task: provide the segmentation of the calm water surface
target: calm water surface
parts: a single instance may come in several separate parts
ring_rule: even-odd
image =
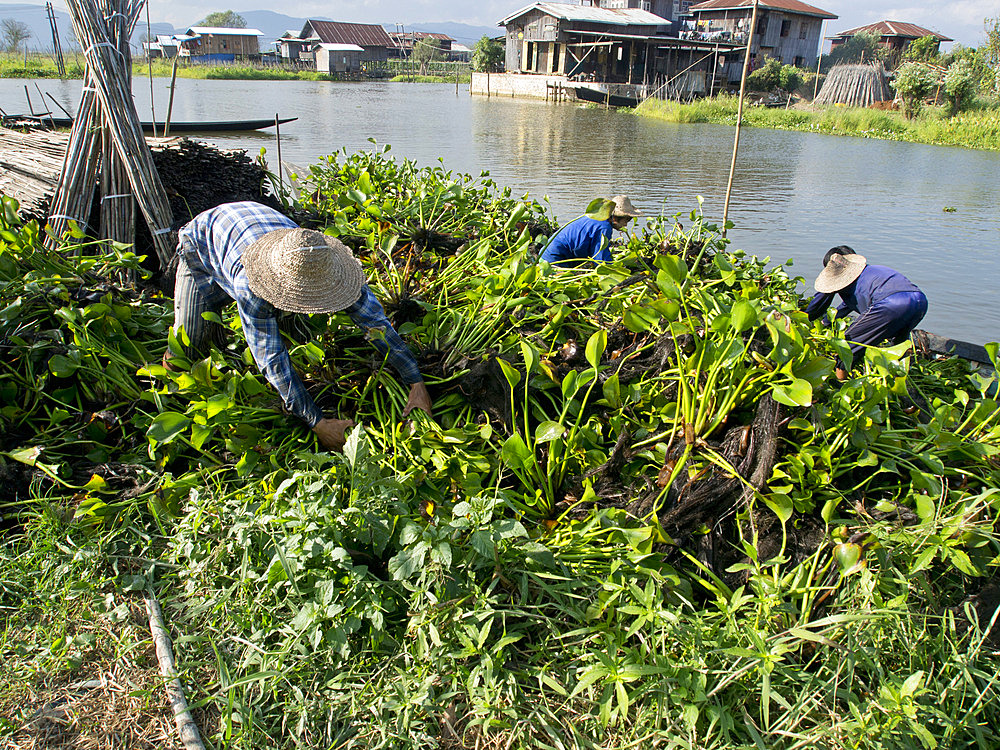
[[[429,84],[211,81],[179,79],[172,113],[174,120],[250,119],[280,115],[300,118],[281,128],[282,159],[304,166],[335,150],[372,149],[369,139],[391,146],[395,155],[464,172],[488,171],[499,184],[548,200],[559,221],[572,220],[594,196],[627,193],[646,213],[688,213],[702,195],[707,215],[720,219],[735,131],[725,126],[669,124],[603,109],[508,99],[469,97],[467,87]],[[742,138],[730,217],[737,227],[729,233],[735,247],[779,261],[795,259],[794,271],[811,281],[820,269],[823,251],[834,245],[848,244],[874,262],[898,268],[927,293],[931,306],[922,328],[978,343],[1000,339],[1000,153],[747,128]],[[266,148],[273,166],[276,160],[274,133],[205,137],[223,147]],[[33,81],[0,80],[0,107],[9,112],[26,110],[23,86],[28,83],[36,108],[38,97]],[[79,98],[80,81],[38,81],[68,108]],[[134,84],[136,105],[142,119],[149,119],[149,80],[137,79]],[[164,118],[169,81],[154,78],[153,95],[158,119]]]

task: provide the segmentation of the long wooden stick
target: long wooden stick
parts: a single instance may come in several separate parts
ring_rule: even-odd
[[[742,122],[745,89],[750,57],[750,52],[755,31],[758,8],[758,0],[754,0],[753,9],[744,62],[741,78],[741,83],[738,107],[738,116],[732,158],[725,199],[722,223],[722,236],[726,237],[728,216],[735,170],[737,159]]]
[[[192,716],[184,694],[183,687],[177,675],[170,637],[164,625],[162,610],[158,602],[151,593],[147,593],[145,600],[150,628],[162,676],[166,681],[166,688],[173,712],[178,733],[182,742],[187,750],[205,750],[198,728]]]

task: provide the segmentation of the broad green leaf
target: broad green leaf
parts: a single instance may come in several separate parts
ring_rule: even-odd
[[[773,389],[773,397],[778,402],[791,407],[798,406],[809,406],[812,402],[813,389],[811,384],[807,381],[796,377],[790,384],[782,385],[775,385]]]
[[[49,360],[48,365],[50,372],[57,377],[64,378],[70,377],[73,373],[77,371],[81,365],[78,357],[72,358],[62,355],[55,355]]]
[[[529,376],[537,369],[540,359],[538,350],[531,343],[521,340],[520,345],[522,355],[526,368],[526,372]]]
[[[602,329],[594,333],[588,341],[585,352],[587,361],[591,364],[592,367],[597,368],[600,362],[607,345],[607,332]]]
[[[597,221],[607,221],[612,216],[615,206],[615,202],[605,198],[596,198],[587,207],[585,213],[586,216]]]
[[[768,506],[778,517],[783,525],[790,519],[794,509],[793,501],[787,494],[779,493],[772,493],[763,497]]]
[[[859,569],[861,562],[862,550],[859,545],[852,543],[840,543],[834,549],[834,558],[842,575],[847,576]]]
[[[916,512],[922,521],[930,521],[936,516],[936,506],[934,500],[926,494],[916,494],[915,499]]]
[[[528,465],[534,458],[533,452],[528,448],[520,434],[515,433],[506,440],[503,445],[501,455],[505,463],[512,469],[521,469]]]
[[[562,436],[565,430],[564,426],[560,423],[552,421],[545,421],[538,425],[535,431],[535,439],[536,443],[541,443],[550,442]]]
[[[511,388],[514,389],[520,382],[522,377],[519,371],[503,359],[498,359],[497,361],[503,373]]]
[[[742,333],[758,320],[758,314],[754,307],[748,300],[740,299],[734,304],[730,313],[730,320],[733,327],[737,332]]]
[[[177,412],[165,412],[158,415],[152,422],[146,433],[148,438],[155,444],[168,444],[178,437],[191,423],[191,419],[184,415]]]
[[[664,254],[657,257],[656,263],[674,282],[679,283],[685,280],[688,274],[688,268],[686,262],[678,256],[669,254]]]

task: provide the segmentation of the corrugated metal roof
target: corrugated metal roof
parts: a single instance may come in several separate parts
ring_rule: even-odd
[[[318,46],[322,49],[337,52],[364,52],[363,48],[357,45],[349,44],[336,44],[320,43]]]
[[[902,22],[886,20],[838,33],[834,38],[853,36],[862,32],[876,33],[881,36],[896,36],[904,38],[916,39],[926,36],[933,36],[940,41],[949,42],[954,40],[945,36],[914,24]]]
[[[323,43],[333,43],[354,44],[363,47],[392,47],[396,46],[383,27],[377,24],[368,24],[314,20],[310,19],[308,22]]]
[[[201,35],[222,35],[245,36],[264,36],[263,32],[257,29],[241,28],[209,27],[191,27],[187,33]]]
[[[837,19],[837,15],[821,9],[796,0],[765,0],[759,3],[759,8],[802,14],[828,19]],[[751,9],[753,5],[753,0],[707,0],[690,7],[688,12],[693,13],[701,11]]]
[[[574,5],[565,3],[537,2],[523,8],[500,21],[498,25],[505,26],[511,21],[533,10],[538,10],[559,19],[577,22],[588,22],[603,23],[611,25],[670,25],[668,20],[644,10],[636,9],[610,9],[595,7]]]

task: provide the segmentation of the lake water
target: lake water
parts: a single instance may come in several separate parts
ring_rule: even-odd
[[[487,170],[498,183],[540,199],[546,197],[559,221],[574,219],[593,197],[625,193],[647,213],[689,213],[701,194],[707,215],[720,220],[735,130],[724,126],[671,124],[614,111],[563,104],[469,96],[467,86],[429,84],[217,81],[181,79],[177,85],[172,117],[176,121],[298,116],[299,120],[281,127],[282,159],[304,166],[338,149],[371,149],[370,137],[402,157],[474,174]],[[771,130],[744,129],[729,216],[737,225],[729,234],[735,247],[779,261],[795,259],[794,271],[811,282],[820,269],[822,255],[831,245],[848,244],[874,262],[899,269],[927,293],[931,305],[922,327],[940,334],[979,343],[1000,339],[1000,153]],[[204,138],[224,147],[266,148],[272,165],[277,160],[273,131]],[[39,97],[32,81],[0,80],[0,107],[9,112],[26,111],[24,86],[27,82],[36,109]],[[38,81],[39,85],[71,109],[79,97],[80,81]],[[149,120],[150,88],[148,79],[136,79],[133,89],[140,118]],[[158,120],[166,111],[169,80],[153,79],[153,96]]]

